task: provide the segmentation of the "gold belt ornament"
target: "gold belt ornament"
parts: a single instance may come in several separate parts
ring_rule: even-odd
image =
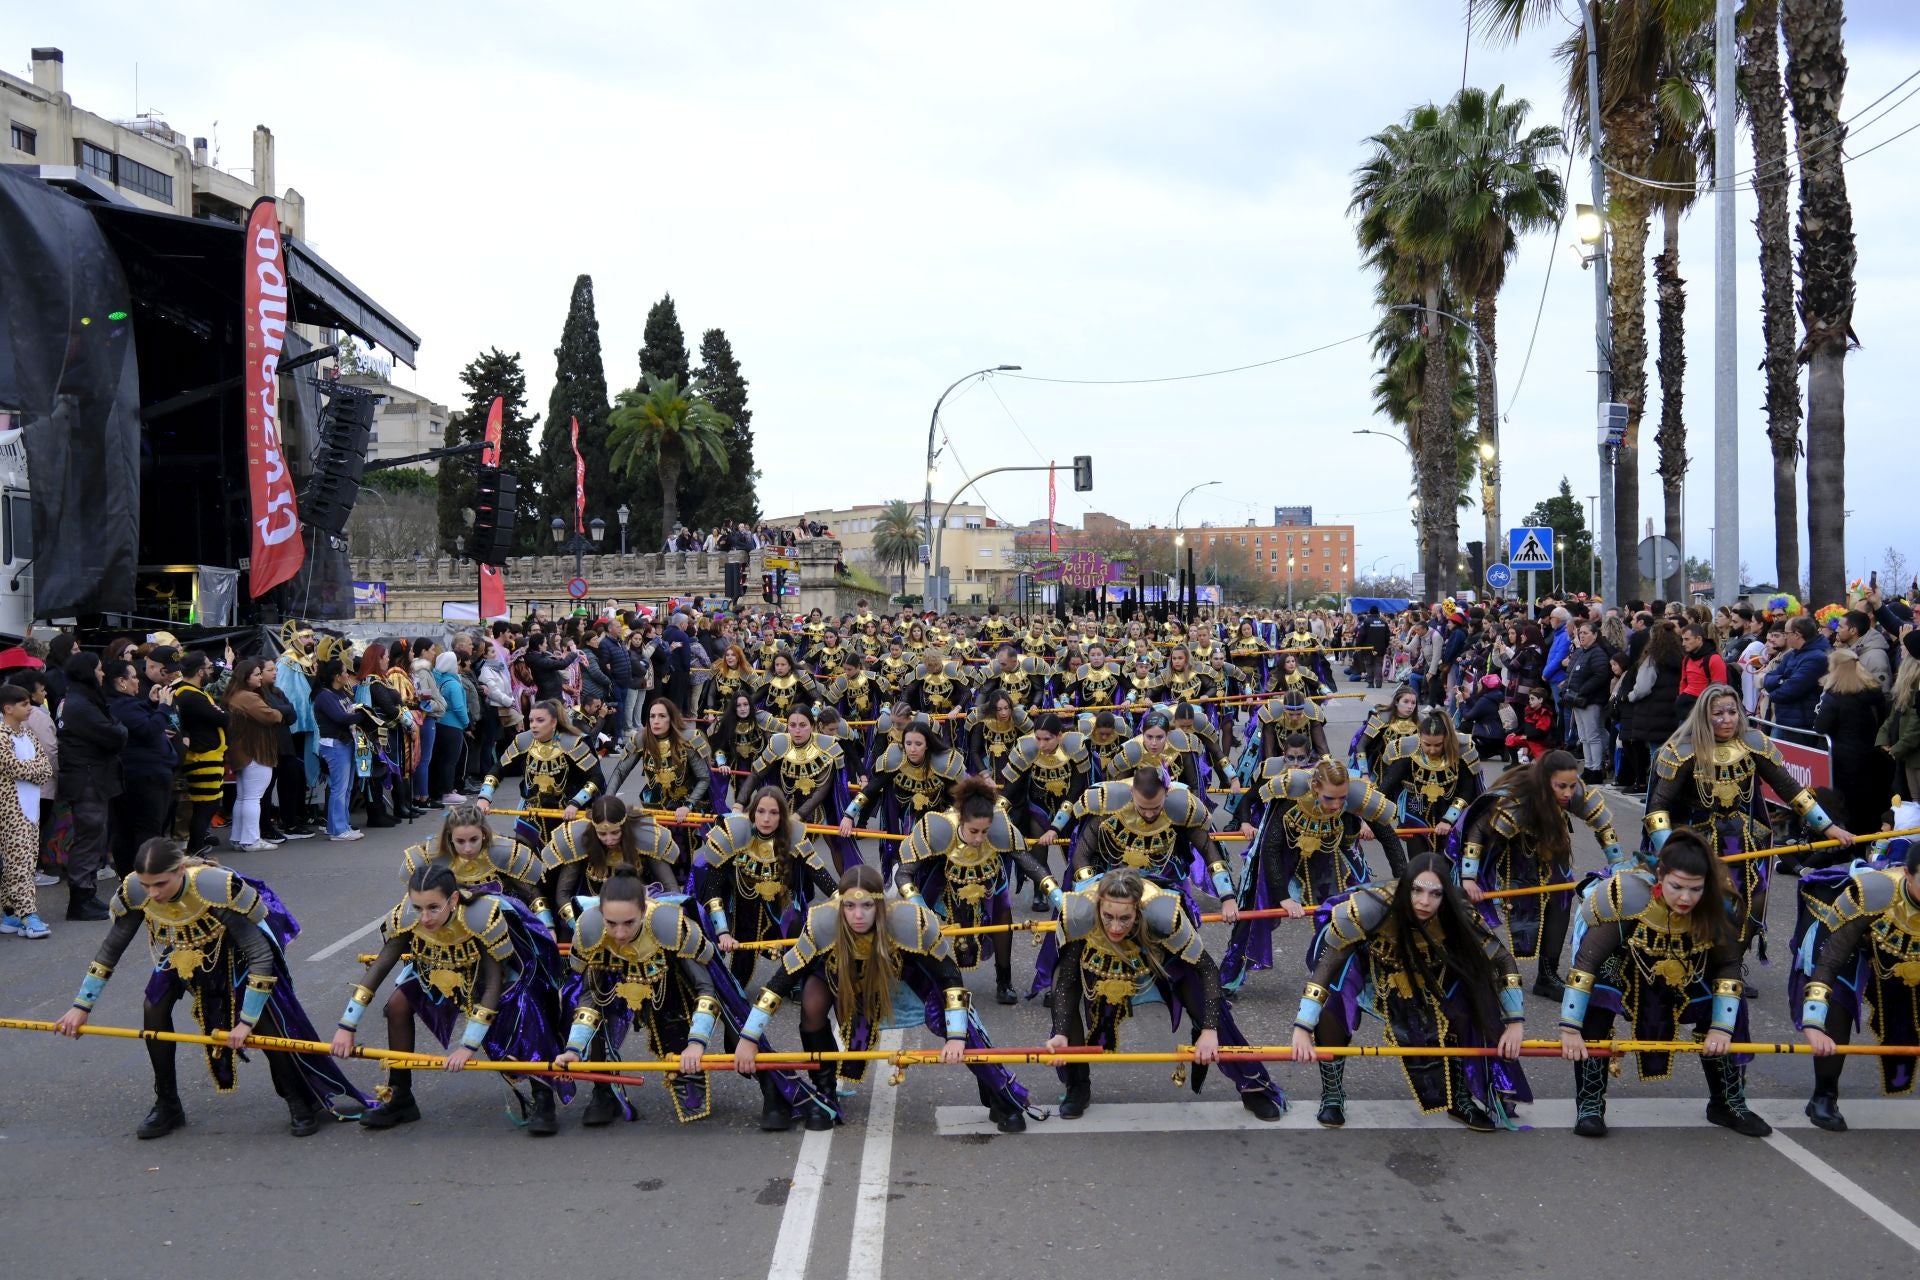
[[[653,984],[636,980],[626,980],[615,984],[613,992],[631,1008],[637,1008],[651,1001],[655,991]]]
[[[181,978],[190,980],[202,968],[208,966],[208,956],[197,947],[177,947],[170,950],[166,958],[167,965]]]
[[[435,968],[428,971],[425,976],[427,985],[444,999],[452,999],[465,988],[467,981],[466,976],[458,970]]]

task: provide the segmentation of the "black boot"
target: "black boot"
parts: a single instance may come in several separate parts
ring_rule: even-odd
[[[1090,1067],[1083,1063],[1073,1063],[1064,1068],[1066,1087],[1065,1093],[1058,1109],[1059,1116],[1063,1119],[1076,1119],[1084,1115],[1090,1104]]]
[[[366,827],[370,829],[389,828],[399,825],[394,817],[384,788],[372,787],[368,794]]]
[[[780,1094],[770,1073],[762,1072],[757,1075],[763,1101],[763,1107],[759,1122],[760,1130],[768,1132],[785,1132],[791,1128],[792,1115],[790,1106]]]
[[[1558,1001],[1564,997],[1565,987],[1558,974],[1561,964],[1561,958],[1571,921],[1571,907],[1550,900],[1545,906],[1542,922],[1538,958],[1538,976],[1532,989],[1534,993],[1550,1000]]]
[[[1817,1086],[1805,1109],[1805,1113],[1816,1127],[1831,1132],[1847,1132],[1848,1126],[1838,1107],[1837,1088],[1826,1090]]]
[[[584,1110],[582,1121],[584,1127],[601,1127],[611,1124],[620,1114],[619,1102],[612,1085],[597,1083],[592,1086],[589,1102]]]
[[[805,1126],[808,1131],[831,1131],[839,1117],[838,1085],[839,1079],[839,1062],[829,1060],[811,1072],[811,1083],[819,1098],[806,1117]],[[801,1044],[804,1051],[812,1053],[835,1052],[836,1045],[832,1031],[826,1027],[813,1031],[801,1030]]]
[[[295,1137],[307,1137],[317,1133],[321,1126],[321,1114],[311,1103],[304,1099],[289,1099],[288,1103],[290,1116],[289,1133]]]
[[[1748,1108],[1745,1097],[1743,1067],[1728,1056],[1716,1058],[1701,1057],[1702,1065],[1708,1081],[1710,1094],[1706,1115],[1711,1123],[1729,1128],[1742,1135],[1756,1138],[1768,1136],[1772,1131],[1771,1125]]]
[[[1447,1111],[1448,1116],[1474,1132],[1489,1133],[1497,1131],[1497,1125],[1483,1103],[1470,1095],[1464,1069],[1459,1059],[1448,1059],[1447,1068],[1452,1102]]]
[[[976,1077],[976,1085],[981,1102],[987,1107],[990,1119],[994,1121],[1000,1132],[1010,1134],[1025,1132],[1027,1126],[1024,1111],[1016,1102],[989,1089],[985,1081]]]
[[[66,913],[66,920],[94,922],[108,920],[111,912],[106,905],[99,901],[92,889],[69,888],[69,903]]]
[[[995,1000],[999,1005],[1010,1006],[1019,1004],[1019,998],[1012,985],[1010,964],[1004,966],[996,965],[995,991]]]
[[[417,1121],[422,1117],[411,1091],[411,1070],[395,1069],[389,1071],[389,1087],[387,1096],[362,1113],[360,1123],[367,1128],[379,1130],[389,1129],[399,1125]]]
[[[177,1092],[174,1046],[168,1043],[148,1042],[148,1049],[154,1080],[155,1103],[136,1130],[136,1137],[144,1140],[163,1137],[187,1123]]]
[[[1245,1109],[1263,1122],[1275,1122],[1282,1118],[1283,1108],[1274,1098],[1264,1091],[1241,1091],[1240,1098]]]
[[[541,1080],[530,1081],[531,1096],[527,1118],[526,1131],[532,1137],[554,1136],[559,1130],[556,1113],[556,1097],[551,1085]]]
[[[1608,1064],[1604,1059],[1591,1058],[1574,1064],[1576,1095],[1576,1122],[1573,1130],[1579,1137],[1604,1138],[1607,1133],[1605,1113],[1608,1084]]]
[[[1318,1063],[1320,1078],[1320,1106],[1316,1116],[1317,1123],[1325,1127],[1342,1127],[1345,1122],[1344,1060]]]

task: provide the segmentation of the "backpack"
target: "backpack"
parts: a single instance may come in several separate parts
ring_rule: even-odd
[[[1519,725],[1518,715],[1513,704],[1503,700],[1499,705],[1498,712],[1501,725],[1503,730],[1510,734],[1517,732]]]

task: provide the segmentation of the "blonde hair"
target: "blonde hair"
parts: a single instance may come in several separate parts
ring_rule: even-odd
[[[1847,694],[1863,692],[1878,687],[1877,682],[1862,669],[1857,655],[1849,649],[1834,648],[1828,656],[1827,672],[1819,682],[1823,689],[1833,693]]]
[[[1909,656],[1903,659],[1895,675],[1889,694],[1890,704],[1895,709],[1914,709],[1920,693],[1920,658]]]

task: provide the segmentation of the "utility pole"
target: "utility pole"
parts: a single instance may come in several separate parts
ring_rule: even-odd
[[[1714,371],[1715,450],[1714,454],[1715,520],[1713,539],[1713,598],[1717,605],[1730,605],[1739,593],[1738,420],[1735,243],[1734,155],[1736,91],[1736,61],[1735,28],[1736,0],[1717,0],[1715,66],[1716,158],[1715,167],[1715,348]]]
[[[1609,244],[1605,173],[1602,159],[1601,108],[1599,73],[1598,36],[1589,5],[1579,2],[1585,33],[1592,202],[1601,230],[1592,267],[1595,279],[1597,404],[1610,403],[1613,397],[1610,346],[1608,259]],[[1619,606],[1620,567],[1614,563],[1614,449],[1603,439],[1598,446],[1599,479],[1600,545],[1607,550],[1602,565],[1602,597],[1607,604]]]

